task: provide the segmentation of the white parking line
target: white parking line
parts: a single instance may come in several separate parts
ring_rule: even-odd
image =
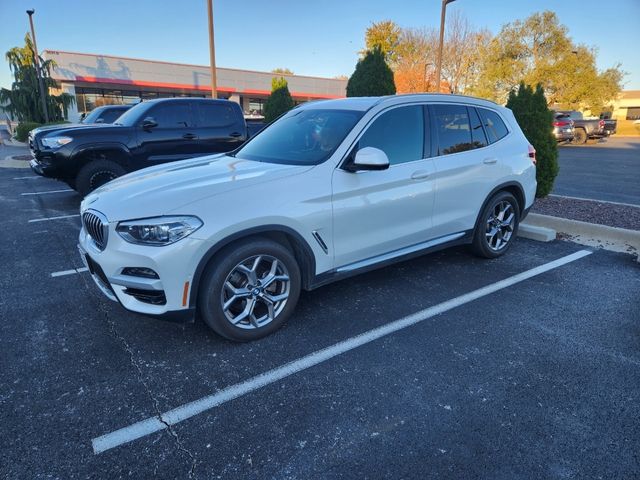
[[[287,377],[329,360],[337,356],[378,339],[419,323],[430,318],[528,279],[572,262],[591,254],[591,251],[581,250],[574,253],[457,297],[330,346],[284,365],[223,389],[213,394],[170,410],[158,416],[154,416],[120,429],[92,439],[93,451],[97,454],[159,431],[199,414]]]
[[[59,216],[51,217],[47,217],[28,220],[28,223],[40,222],[54,220],[70,218],[78,217],[81,215],[77,214],[72,214],[68,215]]]
[[[73,192],[75,190],[69,189],[63,189],[61,190],[46,191],[40,192],[35,192],[21,193],[20,195],[22,196],[39,195],[57,193],[69,192]]]
[[[36,175],[30,175],[32,176],[17,177],[13,177],[13,180],[33,179],[40,179],[45,178],[37,175]]]
[[[85,267],[81,267],[81,268],[74,269],[62,271],[54,272],[49,275],[52,277],[57,277],[81,273],[88,271],[89,270]]]

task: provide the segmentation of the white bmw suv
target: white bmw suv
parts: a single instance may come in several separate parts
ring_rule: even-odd
[[[536,190],[535,152],[521,131],[511,111],[488,101],[463,96],[427,94],[320,101],[303,104],[288,112],[234,152],[151,167],[116,179],[88,195],[81,204],[82,229],[79,238],[79,250],[97,285],[111,299],[133,312],[183,320],[194,319],[196,311],[215,332],[229,339],[248,342],[277,330],[294,311],[300,292],[395,261],[458,244],[470,244],[477,254],[490,259],[504,254],[515,239],[519,223],[533,203]]]

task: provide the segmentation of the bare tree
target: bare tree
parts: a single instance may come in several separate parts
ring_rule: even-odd
[[[451,93],[465,93],[470,85],[473,84],[479,72],[483,46],[489,43],[493,35],[487,30],[475,30],[461,12],[456,11],[449,18],[446,31],[446,37],[444,45],[442,73],[442,77],[448,85]]]

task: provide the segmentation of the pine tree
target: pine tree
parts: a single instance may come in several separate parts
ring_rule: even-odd
[[[265,103],[264,109],[265,123],[269,123],[294,107],[294,102],[290,94],[287,81],[282,77],[273,77],[272,82],[272,91]]]
[[[521,83],[517,92],[511,90],[506,106],[512,110],[524,134],[536,151],[537,167],[537,197],[545,197],[552,191],[554,182],[559,170],[558,161],[557,142],[552,133],[553,113],[549,110],[542,86],[538,84],[535,91],[528,85]]]
[[[368,50],[363,58],[358,61],[354,72],[348,81],[346,93],[348,97],[373,96],[394,95],[396,91],[393,72],[386,63],[384,54],[377,45],[373,50]]]

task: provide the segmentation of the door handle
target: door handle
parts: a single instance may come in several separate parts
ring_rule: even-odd
[[[190,140],[197,139],[197,135],[191,133],[187,133],[183,135],[182,138]]]
[[[420,180],[428,178],[430,176],[430,172],[426,171],[416,171],[411,175],[411,179],[416,180]]]
[[[493,157],[488,157],[483,160],[483,163],[488,164],[493,164],[497,163],[497,158]]]
[[[241,137],[242,135],[242,133],[237,132],[233,132],[228,136],[236,138],[238,137]]]

